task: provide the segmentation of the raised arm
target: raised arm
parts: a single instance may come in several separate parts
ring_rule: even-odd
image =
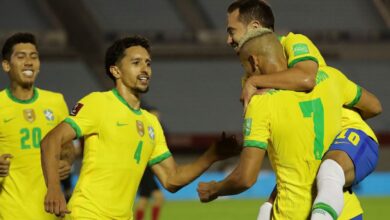
[[[301,61],[297,63],[293,66],[287,69],[286,67],[281,67],[278,69],[283,69],[282,71],[278,71],[277,74],[272,74],[254,75],[248,78],[245,83],[242,90],[241,99],[243,102],[245,108],[253,95],[255,95],[258,88],[272,88],[288,90],[301,91],[310,91],[314,88],[315,84],[315,80],[318,69],[318,64],[310,59],[305,61]]]
[[[69,212],[66,207],[66,203],[64,195],[61,189],[60,180],[60,176],[58,172],[59,168],[59,163],[61,155],[61,149],[64,144],[69,142],[76,137],[76,134],[72,127],[69,124],[62,122],[47,134],[41,142],[41,160],[43,172],[48,190],[45,199],[45,210],[50,213],[55,214],[59,216],[63,216]]]
[[[223,180],[219,182],[214,181],[206,183],[201,182],[198,186],[198,192],[201,202],[209,202],[216,199],[219,196],[231,195],[238,194],[250,188],[257,180],[264,157],[266,151],[255,147],[245,147],[242,151],[239,162],[237,166],[230,175]]]

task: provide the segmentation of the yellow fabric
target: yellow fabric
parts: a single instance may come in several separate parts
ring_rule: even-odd
[[[345,108],[343,108],[342,121],[342,127],[344,131],[344,129],[353,128],[358,129],[364,131],[367,135],[371,137],[378,143],[377,137],[373,131],[368,125],[361,117],[360,114],[355,111]]]
[[[0,219],[12,220],[19,219],[33,220],[40,219],[44,220],[49,219],[57,219],[54,215],[47,214],[44,210],[44,197],[46,193],[46,188],[41,168],[40,149],[40,141],[46,134],[66,117],[68,110],[62,95],[58,93],[43,90],[35,88],[34,93],[34,98],[28,102],[22,103],[12,96],[9,90],[0,91],[0,155],[8,153],[13,155],[10,167],[9,176],[0,179]]]
[[[115,89],[111,91],[91,93],[79,102],[79,111],[74,110],[75,116],[71,116],[65,120],[75,129],[79,136],[85,136],[85,143],[83,163],[79,179],[68,207],[72,212],[69,218],[81,216],[92,217],[98,216],[98,219],[130,219],[132,215],[132,207],[141,178],[147,165],[154,164],[159,162],[170,156],[163,132],[159,122],[155,116],[144,110],[132,110]]]
[[[300,34],[295,34],[290,32],[288,35],[280,37],[280,41],[285,51],[285,54],[288,60],[288,66],[290,67],[298,62],[306,60],[312,60],[318,63],[319,67],[327,65],[324,59],[318,49],[309,38],[304,35]]]
[[[306,219],[310,213],[312,202],[315,196],[312,191],[315,186],[315,178],[323,155],[341,129],[342,105],[351,103],[358,95],[359,87],[348,79],[341,73],[335,69],[328,67],[320,67],[317,77],[318,84],[311,93],[306,93],[281,90],[270,90],[266,94],[253,97],[247,109],[244,125],[244,146],[251,147],[257,147],[268,150],[269,157],[277,178],[277,188],[278,194],[274,204],[273,219]]]

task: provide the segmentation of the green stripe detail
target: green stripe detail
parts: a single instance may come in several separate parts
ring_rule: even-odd
[[[359,101],[361,97],[362,93],[362,88],[359,86],[357,86],[357,92],[356,96],[352,102],[347,105],[349,107],[354,107]]]
[[[148,164],[150,166],[152,166],[159,163],[164,160],[172,156],[171,152],[168,151],[155,158],[149,161]]]
[[[77,125],[75,121],[70,118],[66,118],[65,117],[64,122],[69,124],[74,130],[76,132],[77,138],[79,138],[83,136],[82,133],[81,128]]]
[[[137,115],[141,115],[142,113],[141,109],[135,109],[130,106],[122,96],[121,96],[116,88],[115,88],[113,89],[112,90],[113,94],[118,98],[120,102],[121,102],[125,105],[133,112]]]
[[[315,212],[316,209],[322,210],[330,214],[334,220],[337,220],[338,216],[337,212],[329,205],[325,203],[317,203],[313,205],[312,212]]]
[[[298,58],[294,60],[293,60],[288,64],[288,68],[291,68],[292,67],[297,63],[302,61],[311,60],[317,63],[317,64],[319,63],[317,59],[314,57],[310,56],[306,56],[304,57]]]
[[[7,96],[13,101],[17,103],[24,104],[30,104],[36,101],[38,98],[39,96],[38,91],[34,86],[33,91],[33,95],[30,99],[26,100],[21,100],[13,96],[11,91],[10,88],[6,88],[6,90],[5,88]]]
[[[259,141],[249,140],[245,140],[244,143],[244,147],[254,147],[266,150],[267,149],[268,143],[263,142]]]

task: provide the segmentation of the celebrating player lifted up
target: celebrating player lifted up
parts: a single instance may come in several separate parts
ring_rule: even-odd
[[[150,113],[140,108],[140,95],[148,91],[151,74],[151,66],[150,47],[148,41],[141,37],[127,37],[119,40],[109,47],[106,53],[106,61],[105,66],[107,75],[115,82],[115,87],[111,91],[91,93],[82,99],[73,109],[70,116],[52,131],[47,136],[42,142],[42,164],[48,187],[45,203],[46,211],[58,215],[63,216],[71,211],[71,215],[65,215],[72,219],[84,218],[97,219],[132,219],[132,207],[141,178],[147,165],[151,167],[164,188],[171,192],[175,192],[196,178],[214,162],[238,154],[239,148],[234,148],[237,144],[233,138],[223,138],[221,143],[209,148],[201,157],[194,162],[183,166],[178,166],[172,156],[167,146],[161,125],[156,117]],[[85,136],[85,146],[83,163],[79,179],[69,203],[69,211],[66,206],[65,199],[60,187],[58,174],[54,172],[58,164],[58,154],[62,143],[80,136]],[[226,144],[230,144],[232,148],[218,148]]]

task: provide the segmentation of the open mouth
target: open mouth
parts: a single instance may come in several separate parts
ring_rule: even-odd
[[[145,75],[140,75],[136,78],[143,83],[148,83],[148,82],[150,78],[149,76]]]
[[[22,72],[24,76],[29,77],[33,76],[34,72],[31,70],[23,70]]]

